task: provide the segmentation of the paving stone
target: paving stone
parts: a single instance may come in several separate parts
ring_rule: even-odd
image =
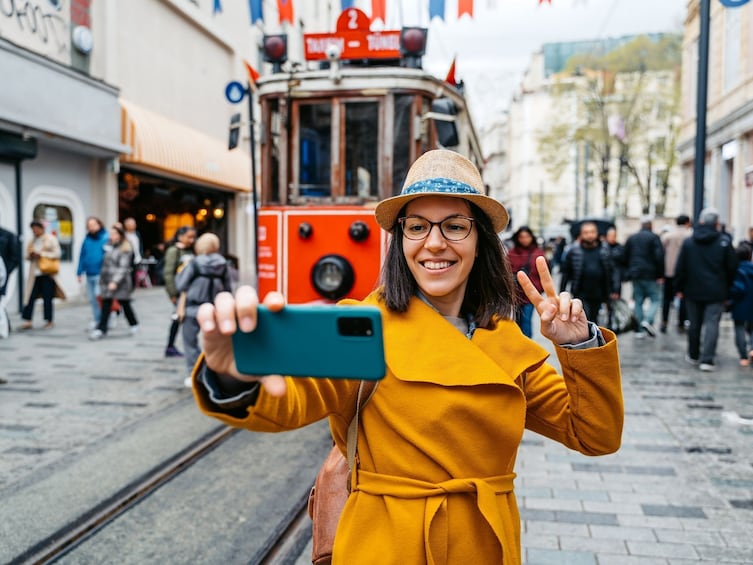
[[[526,565],[598,565],[596,557],[593,553],[585,552],[559,551],[543,549],[526,549],[527,558]]]

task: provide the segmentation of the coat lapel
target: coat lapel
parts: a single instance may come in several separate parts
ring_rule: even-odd
[[[400,380],[418,382],[427,382],[450,386],[467,386],[489,384],[504,384],[516,387],[514,380],[529,368],[540,365],[549,355],[544,349],[523,336],[516,324],[509,320],[502,320],[494,330],[477,329],[471,341],[432,308],[415,296],[411,301],[406,313],[390,312],[371,295],[366,301],[379,306],[382,311],[386,362],[391,373]]]

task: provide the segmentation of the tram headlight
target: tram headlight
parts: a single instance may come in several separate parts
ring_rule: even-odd
[[[362,242],[368,239],[370,231],[368,225],[364,222],[359,220],[352,223],[350,227],[348,232],[351,239],[356,242]]]
[[[355,281],[353,268],[348,260],[339,255],[332,254],[321,257],[316,263],[311,270],[311,281],[314,288],[319,294],[325,298],[332,300],[337,300],[345,296],[353,287]]]
[[[298,227],[298,235],[302,240],[306,240],[310,238],[313,234],[313,228],[311,224],[307,222],[302,222]]]

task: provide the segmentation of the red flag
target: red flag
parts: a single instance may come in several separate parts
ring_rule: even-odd
[[[247,61],[243,60],[244,64],[246,68],[248,75],[249,84],[253,87],[255,87],[257,81],[260,77],[260,73],[251,65]]]
[[[551,0],[539,0],[539,5],[543,4],[545,2],[550,4],[551,6]]]
[[[458,18],[462,17],[466,12],[472,19],[473,15],[473,0],[458,0]]]
[[[453,86],[457,86],[455,74],[456,66],[456,57],[454,57],[446,77],[444,81]]]
[[[375,21],[376,19],[380,19],[383,23],[386,22],[386,0],[372,0],[372,9],[371,22]]]
[[[279,23],[281,24],[287,20],[292,26],[294,23],[293,0],[278,0]]]

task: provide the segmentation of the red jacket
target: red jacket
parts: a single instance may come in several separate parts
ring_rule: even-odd
[[[526,247],[515,245],[508,253],[509,260],[514,274],[521,270],[525,272],[539,292],[543,292],[543,289],[538,272],[535,265],[536,258],[544,255],[543,251],[537,246],[533,245]],[[517,295],[518,303],[523,304],[531,303],[525,295],[519,285]]]

